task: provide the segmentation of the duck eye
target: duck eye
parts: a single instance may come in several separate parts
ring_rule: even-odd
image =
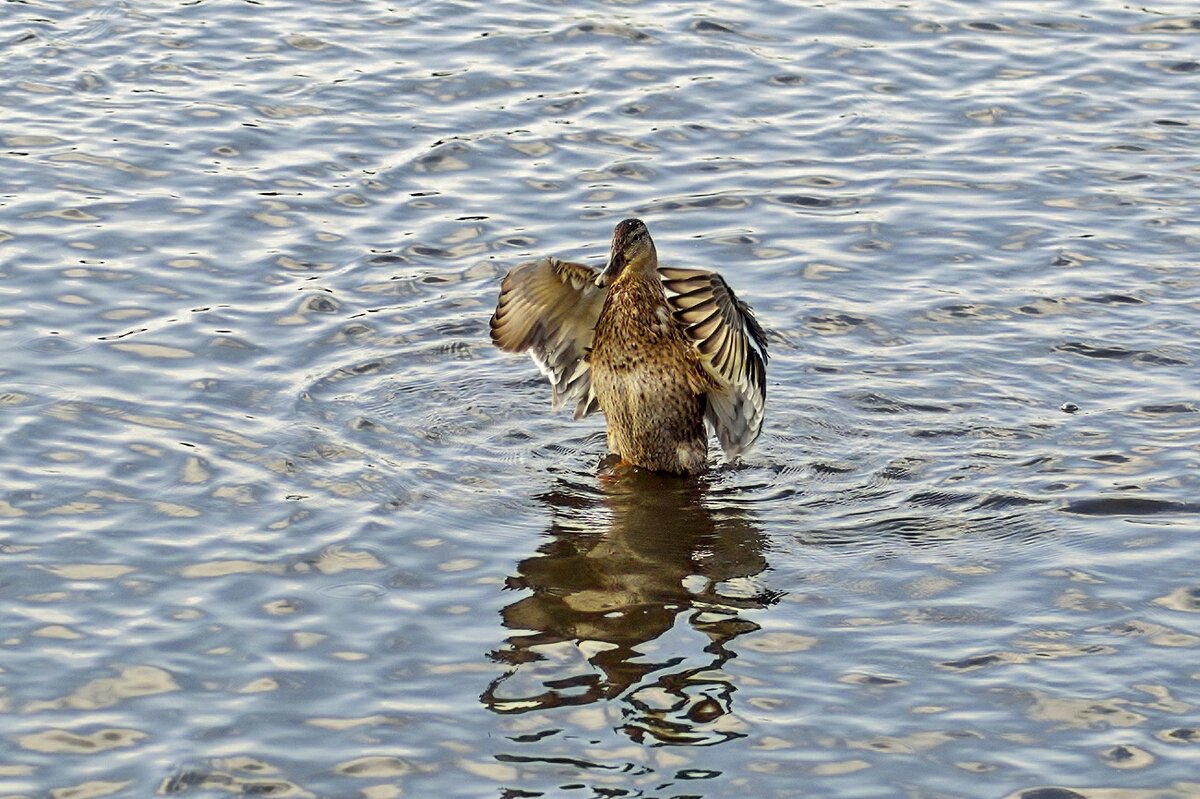
[[[625,219],[616,226],[614,233],[614,238],[627,243],[632,241],[645,234],[646,230],[645,226],[640,220],[634,219]]]

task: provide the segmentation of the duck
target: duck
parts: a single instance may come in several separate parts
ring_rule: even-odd
[[[701,269],[660,266],[656,248],[644,221],[630,218],[615,225],[608,261],[602,270],[549,256],[513,267],[502,280],[496,309],[490,320],[491,342],[507,353],[527,352],[551,385],[551,404],[554,411],[573,403],[575,420],[598,411],[606,417],[608,451],[620,457],[618,466],[694,476],[708,469],[709,426],[713,429],[727,460],[734,460],[756,441],[763,425],[766,395],[767,339],[750,306],[740,300],[719,273]]]

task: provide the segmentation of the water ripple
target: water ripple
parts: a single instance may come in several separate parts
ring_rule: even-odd
[[[1065,6],[804,7],[770,1],[705,8],[652,1],[594,6],[219,4],[8,4],[0,21],[3,187],[0,191],[0,433],[0,550],[7,617],[0,698],[1,794],[51,796],[266,794],[286,796],[441,794],[762,796],[931,794],[1023,797],[1195,795],[1194,665],[1197,460],[1195,222],[1194,15],[1171,9]],[[601,265],[615,220],[645,215],[664,261],[721,270],[770,331],[767,429],[746,456],[687,482],[607,469],[602,419],[555,415],[534,366],[491,347],[486,329],[500,277],[515,263],[548,254]]]

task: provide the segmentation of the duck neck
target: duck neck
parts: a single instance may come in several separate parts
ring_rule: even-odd
[[[658,264],[656,252],[652,246],[630,256],[629,257],[616,280],[617,283],[652,281],[657,282],[657,268]]]

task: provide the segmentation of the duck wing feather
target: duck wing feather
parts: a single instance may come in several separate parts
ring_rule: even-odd
[[[557,410],[567,403],[575,403],[574,418],[579,419],[597,409],[598,404],[592,391],[590,370],[586,358],[592,344],[594,332],[608,289],[595,285],[599,272],[585,265],[547,257],[515,266],[503,279],[497,307],[490,321],[491,340],[503,350],[510,352],[527,352],[552,385],[552,407]]]
[[[693,269],[660,267],[658,271],[675,319],[696,351],[701,365],[714,384],[706,393],[706,419],[714,429],[727,457],[736,456],[751,446],[761,432],[765,407],[767,350],[766,335],[747,304],[739,300],[721,276],[715,272]]]

